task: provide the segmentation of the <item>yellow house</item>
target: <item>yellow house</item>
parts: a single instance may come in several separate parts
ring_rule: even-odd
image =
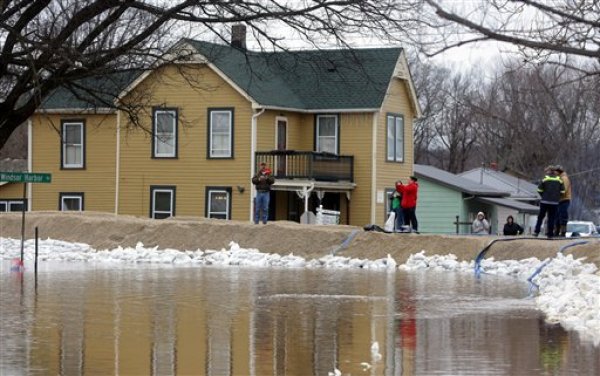
[[[384,222],[388,208],[387,195],[398,179],[406,180],[413,172],[413,120],[421,114],[403,48],[387,48],[270,52],[254,52],[243,49],[244,43],[230,46],[192,40],[182,40],[173,47],[170,58],[149,71],[124,73],[85,81],[75,88],[57,90],[29,121],[30,171],[52,173],[52,184],[29,185],[29,210],[90,210],[157,218],[173,216],[199,216],[247,221],[252,219],[254,188],[250,180],[260,162],[269,164],[276,179],[271,194],[270,219],[298,221],[319,206],[339,213],[339,223],[357,225]]]

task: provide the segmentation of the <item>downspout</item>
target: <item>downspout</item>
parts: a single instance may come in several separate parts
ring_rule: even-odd
[[[28,147],[27,152],[27,171],[31,173],[33,166],[32,155],[33,157],[32,144],[33,139],[32,130],[32,121],[30,117],[27,121],[27,143]],[[27,210],[30,211],[32,210],[32,184],[27,182]]]
[[[377,118],[379,113],[375,112],[373,115],[372,132],[372,152],[371,183],[371,218],[370,223],[376,223],[375,216],[376,218],[376,194],[377,196],[376,187],[376,172],[377,164],[376,166],[377,152]]]
[[[255,155],[257,144],[257,121],[258,117],[264,113],[266,109],[262,108],[257,112],[252,115],[251,122],[251,144],[250,167],[250,178],[251,180],[255,173]],[[254,210],[253,203],[253,199],[255,196],[255,188],[253,184],[250,184],[250,203],[249,218],[251,222],[253,219],[253,214]]]
[[[115,193],[114,214],[118,216],[119,210],[119,196],[120,164],[120,135],[121,123],[120,110],[117,110],[116,129],[116,151],[115,174]]]

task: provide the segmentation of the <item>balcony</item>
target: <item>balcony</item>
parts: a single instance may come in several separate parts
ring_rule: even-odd
[[[273,172],[273,176],[277,179],[308,179],[318,181],[345,181],[354,182],[353,166],[354,162],[354,156],[345,156],[333,154],[308,151],[280,150],[275,150],[266,152],[256,152],[256,170],[260,162],[266,162]]]

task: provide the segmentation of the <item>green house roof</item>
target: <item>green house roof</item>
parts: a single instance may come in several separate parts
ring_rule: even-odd
[[[401,48],[384,48],[294,51],[276,52],[254,52],[242,50],[228,46],[193,40],[185,40],[211,63],[228,77],[260,105],[310,110],[327,109],[371,109],[380,107],[402,50]]]
[[[331,110],[375,109],[381,106],[390,81],[402,50],[401,48],[385,48],[293,51],[279,52],[256,52],[238,49],[230,46],[188,39],[184,39],[183,42],[191,46],[259,105],[304,110]],[[69,87],[62,87],[54,91],[42,104],[41,109],[85,109],[114,107],[113,100],[140,75],[142,71],[129,71],[84,79],[77,82]]]
[[[61,87],[55,90],[45,99],[40,108],[45,110],[54,109],[82,109],[113,108],[116,96],[122,91],[143,72],[140,70],[129,70],[131,71],[113,72],[109,74],[81,79],[68,86]]]

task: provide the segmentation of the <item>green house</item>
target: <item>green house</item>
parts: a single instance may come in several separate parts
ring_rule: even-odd
[[[456,234],[469,234],[471,230],[471,224],[479,211],[484,212],[491,225],[491,234],[501,234],[504,223],[507,215],[513,215],[516,221],[522,225],[529,223],[529,217],[538,212],[538,207],[516,200],[509,198],[510,192],[487,186],[439,169],[432,166],[414,164],[414,174],[419,180],[419,192],[417,208],[417,214],[420,232],[425,233]]]

